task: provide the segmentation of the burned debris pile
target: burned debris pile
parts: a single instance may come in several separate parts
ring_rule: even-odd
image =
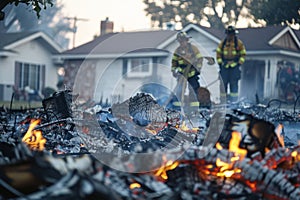
[[[224,115],[214,108],[200,110],[196,116],[188,116],[176,110],[168,110],[161,106],[148,94],[141,93],[119,104],[115,104],[108,108],[102,108],[97,104],[88,108],[75,102],[76,96],[70,91],[61,91],[44,100],[42,108],[19,110],[1,109],[0,128],[0,198],[5,199],[163,199],[274,199],[282,200],[289,199],[300,199],[300,147],[297,139],[297,130],[288,126],[300,123],[299,112],[275,109],[269,106],[246,106],[242,104],[227,110]]]

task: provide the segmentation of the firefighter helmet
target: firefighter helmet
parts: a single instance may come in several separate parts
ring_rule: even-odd
[[[228,26],[226,30],[225,31],[226,34],[237,34],[238,32],[235,28],[234,26]]]
[[[180,41],[188,41],[190,37],[191,38],[192,37],[188,36],[185,32],[179,32],[177,35],[177,40]]]

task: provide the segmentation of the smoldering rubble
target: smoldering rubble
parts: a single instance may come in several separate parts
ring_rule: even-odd
[[[152,199],[299,199],[300,189],[300,148],[297,137],[297,127],[300,123],[299,114],[296,110],[281,109],[272,103],[265,105],[250,105],[243,102],[221,113],[216,109],[201,109],[192,116],[186,116],[179,111],[166,109],[160,105],[148,94],[139,94],[123,102],[104,108],[96,104],[77,104],[71,91],[63,91],[43,101],[43,108],[13,110],[5,107],[1,108],[0,131],[0,182],[1,198],[6,199]],[[221,134],[214,134],[220,130]],[[213,137],[219,135],[218,139]]]

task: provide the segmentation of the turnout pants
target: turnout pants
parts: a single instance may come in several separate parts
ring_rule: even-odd
[[[240,73],[241,73],[239,67],[238,66],[234,67],[228,67],[230,68],[221,67],[220,73],[222,80],[224,84],[224,92],[221,86],[221,96],[226,97],[228,97],[230,101],[237,101],[238,99],[238,82],[241,76]],[[228,85],[229,87],[229,95],[228,92]]]
[[[196,76],[191,77],[187,79],[183,78],[185,77],[180,77],[185,79],[183,82],[183,80],[179,78],[177,81],[178,81],[178,84],[174,92],[175,92],[175,98],[173,102],[173,105],[179,107],[184,105],[184,103],[188,103],[189,105],[187,106],[194,106],[199,107],[199,103],[197,97],[198,91],[200,87],[199,80],[198,82],[199,78],[198,75]],[[188,99],[184,100],[184,95],[186,88],[187,85],[189,89],[189,92]],[[184,102],[187,100],[189,102]],[[186,81],[185,83],[184,85],[184,81]]]

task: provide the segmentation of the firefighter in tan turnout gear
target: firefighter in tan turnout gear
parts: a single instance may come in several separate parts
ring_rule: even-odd
[[[234,26],[228,26],[225,32],[227,36],[224,40],[220,42],[216,51],[216,55],[217,61],[220,67],[220,73],[222,80],[224,84],[224,91],[221,90],[221,98],[227,97],[230,102],[236,102],[238,99],[238,82],[241,76],[240,66],[245,62],[246,50],[244,45],[242,41],[236,37],[237,31]],[[231,93],[227,94],[228,88],[228,84]]]
[[[173,102],[173,106],[184,106],[180,103],[184,103],[184,94],[188,82],[189,90],[189,101],[190,107],[199,107],[198,94],[200,86],[199,81],[199,77],[202,67],[203,59],[206,58],[210,64],[214,64],[214,60],[209,60],[211,58],[203,57],[197,47],[189,42],[189,36],[184,32],[179,32],[177,35],[177,40],[180,45],[175,51],[172,58],[172,65],[171,70],[172,74],[177,80],[177,85],[175,91],[177,97],[177,101]]]

